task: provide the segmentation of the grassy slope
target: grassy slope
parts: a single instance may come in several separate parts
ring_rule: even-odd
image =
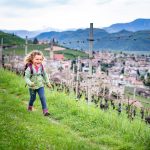
[[[15,54],[18,55],[24,56],[25,52],[25,45],[24,44],[22,45],[18,45],[18,47],[16,48],[10,48],[3,50],[3,52],[5,55],[9,54],[13,54],[15,50]],[[41,50],[44,54],[46,56],[50,55],[49,54],[49,52],[44,50],[44,48],[47,48],[49,46],[45,44],[46,45],[41,45],[31,44],[29,45],[28,46],[28,52],[32,51],[33,50]]]
[[[88,54],[85,53],[85,52],[74,50],[68,49],[66,50],[61,51],[57,51],[54,53],[60,54],[64,54],[65,58],[68,59],[74,59],[78,57],[79,56],[82,58],[88,58]]]
[[[84,52],[79,51],[68,49],[67,50],[59,51],[55,51],[55,53],[60,54],[64,54],[66,60],[67,59],[74,59],[78,57],[79,56],[82,58],[86,58],[89,56]],[[15,49],[15,53],[16,55],[20,55],[24,56],[25,50],[25,46],[23,45],[21,45],[16,48],[10,48],[6,49],[3,51],[5,55],[9,54],[13,54]],[[45,56],[49,56],[49,52],[44,50],[46,48],[50,46],[48,45],[39,45],[31,44],[29,45],[28,46],[28,52],[32,51],[33,50],[41,50],[44,54]]]
[[[141,102],[144,107],[146,108],[150,108],[150,98],[145,98],[139,95],[136,95],[135,98],[136,99]],[[126,95],[130,97],[133,98],[133,95],[129,94]]]
[[[150,106],[150,98],[144,98],[144,97],[137,94],[135,95],[135,99],[136,99],[142,103],[142,104],[145,108],[149,108]],[[134,89],[132,88],[127,87],[125,90],[125,94],[128,98],[128,96],[131,98],[133,98]]]
[[[25,42],[25,40],[15,35],[2,32],[1,30],[0,32],[0,39],[3,38],[3,44],[6,45],[13,45],[24,44]]]
[[[25,52],[25,40],[15,35],[2,32],[1,30],[0,32],[0,39],[3,38],[4,45],[18,45],[17,48],[8,48],[4,50],[3,51],[3,52],[5,55],[10,54],[14,54],[14,51],[16,55],[20,55],[24,56]],[[67,49],[68,50],[54,52],[60,54],[64,54],[66,60],[67,59],[74,59],[78,57],[78,56],[86,58],[89,56],[85,53],[80,51],[78,51]],[[50,46],[47,44],[40,45],[34,44],[30,44],[29,42],[28,47],[28,52],[29,52],[33,50],[41,50],[44,54],[45,56],[49,56],[49,52],[44,50],[46,48]]]
[[[131,122],[127,119],[125,115],[118,116],[115,112],[112,111],[104,112],[98,109],[96,109],[92,106],[88,106],[82,101],[78,102],[74,101],[71,97],[67,96],[63,93],[59,93],[55,91],[50,91],[46,88],[46,94],[48,106],[51,113],[51,117],[49,118],[42,115],[40,102],[37,100],[35,103],[35,111],[31,112],[27,112],[26,108],[28,101],[29,96],[28,93],[28,89],[24,87],[25,84],[23,79],[20,77],[7,71],[0,70],[0,82],[1,80],[0,89],[0,149],[22,149],[60,149],[76,150],[83,149],[116,149],[136,149],[134,150],[148,149],[150,146],[150,128],[142,122],[138,120]]]

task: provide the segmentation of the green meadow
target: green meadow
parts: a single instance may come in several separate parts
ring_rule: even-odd
[[[88,58],[88,54],[87,54],[84,52],[76,50],[69,49],[65,49],[65,50],[58,51],[54,51],[54,53],[59,54],[63,54],[66,60],[71,59],[76,59],[79,55],[82,58]],[[25,55],[25,45],[18,45],[17,47],[13,48],[8,48],[3,50],[3,54],[6,55],[15,55],[13,54],[23,56]],[[34,50],[38,50],[42,51],[44,55],[49,57],[49,51],[44,50],[44,49],[49,47],[49,45],[47,44],[37,45],[39,44],[29,44],[28,47],[28,53]]]
[[[45,88],[45,93],[50,114],[52,114],[48,117],[44,117],[42,113],[41,105],[38,97],[35,103],[33,112],[28,112],[27,108],[29,96],[28,89],[25,85],[24,80],[22,76],[18,76],[14,73],[1,69],[0,70],[0,138],[0,150],[150,150],[150,126],[140,119],[137,118],[132,121],[127,118],[126,114],[117,115],[119,114],[117,112],[110,109],[106,111],[101,110],[93,105],[87,105],[84,100],[76,101],[72,94],[67,95],[63,92],[59,92]]]

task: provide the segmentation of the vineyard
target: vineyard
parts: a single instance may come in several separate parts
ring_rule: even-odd
[[[53,53],[58,54],[63,54],[66,60],[71,59],[76,59],[79,55],[82,58],[87,58],[88,56],[85,52],[76,50],[68,49],[66,49],[62,51],[56,51]],[[25,45],[23,44],[19,44],[21,45],[18,45],[15,47],[6,48],[3,52],[3,53],[5,56],[8,55],[14,55],[14,54],[18,56],[24,56],[25,51],[24,53]],[[49,51],[43,50],[45,49],[50,46],[47,44],[28,44],[28,52],[31,52],[34,48],[34,50],[38,50],[42,51],[45,56],[49,57]]]
[[[127,114],[123,112],[119,114],[112,108],[106,110],[100,109],[93,104],[87,105],[85,100],[81,97],[80,101],[76,101],[73,93],[68,94],[63,90],[60,92],[56,86],[51,90],[47,88],[46,93],[48,107],[51,114],[50,117],[45,117],[42,115],[42,111],[39,99],[36,100],[33,112],[27,112],[28,98],[29,100],[28,88],[25,88],[25,83],[22,76],[19,76],[9,71],[0,68],[0,82],[1,80],[0,89],[0,114],[1,112],[0,119],[1,119],[0,126],[0,149],[4,150],[7,149],[11,150],[12,149],[45,149],[43,150],[52,149],[71,150],[90,149],[88,150],[97,149],[116,149],[123,149],[148,150],[150,146],[150,129],[148,124],[147,124],[138,117],[133,120],[128,119]]]
[[[111,85],[110,83],[103,80],[106,76],[106,75],[102,73],[99,77],[97,77],[93,75],[91,89],[89,86],[89,78],[87,73],[82,73],[79,66],[77,67],[76,65],[76,72],[79,67],[78,72],[79,73],[75,72],[75,64],[73,64],[73,68],[71,71],[71,68],[64,69],[61,67],[55,69],[53,65],[53,61],[51,61],[47,60],[46,62],[45,60],[46,66],[46,68],[48,72],[49,78],[53,86],[53,89],[55,86],[56,91],[60,92],[65,91],[66,94],[73,93],[75,96],[76,100],[78,100],[82,99],[88,103],[92,102],[96,107],[100,107],[100,109],[106,110],[110,108],[110,107],[117,111],[120,115],[123,112],[127,114],[129,119],[133,120],[134,118],[138,118],[148,122],[150,123],[149,119],[150,111],[150,98],[146,98],[141,96],[136,93],[135,93],[133,88],[126,87],[126,89],[120,86],[119,87]],[[19,75],[23,74],[24,66],[23,61],[23,57],[17,56],[11,56],[7,57],[8,60],[4,59],[4,68],[13,71],[11,72],[15,72]],[[88,95],[90,91],[91,93],[91,101],[88,100]],[[149,90],[145,91],[145,92],[149,93]]]

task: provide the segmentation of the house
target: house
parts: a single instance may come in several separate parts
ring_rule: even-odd
[[[61,67],[64,69],[69,69],[71,66],[71,61],[62,61],[61,63]]]
[[[53,59],[56,60],[60,61],[64,60],[64,55],[62,54],[54,54]]]

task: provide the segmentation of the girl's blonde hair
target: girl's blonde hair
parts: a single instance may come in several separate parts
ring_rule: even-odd
[[[25,57],[24,62],[25,64],[30,63],[32,63],[33,60],[36,55],[41,55],[43,60],[44,60],[44,56],[42,52],[37,50],[34,50],[31,52]]]

